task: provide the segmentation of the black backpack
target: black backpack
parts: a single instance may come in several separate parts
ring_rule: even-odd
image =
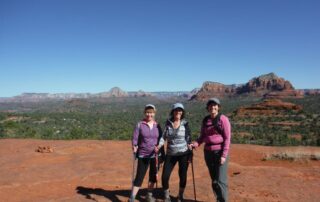
[[[221,116],[223,114],[219,113],[218,114],[213,120],[210,115],[206,116],[203,121],[203,125],[204,124],[206,123],[208,119],[212,119],[212,122],[214,127],[217,131],[218,133],[222,135],[223,130],[219,125],[218,123],[220,122]]]

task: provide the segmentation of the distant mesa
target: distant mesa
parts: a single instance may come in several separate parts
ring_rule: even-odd
[[[0,102],[6,103],[7,102],[35,102],[55,100],[68,100],[78,99],[101,98],[106,98],[145,97],[155,97],[161,99],[167,99],[173,97],[181,99],[204,101],[211,97],[228,98],[234,98],[239,96],[244,97],[244,96],[251,97],[264,98],[266,99],[301,98],[305,95],[320,95],[320,89],[308,89],[296,90],[290,82],[272,73],[267,74],[252,78],[246,84],[238,84],[226,85],[221,83],[209,81],[204,82],[201,88],[196,88],[190,91],[168,91],[146,92],[142,90],[127,92],[118,87],[114,87],[107,91],[95,94],[91,93],[57,93],[53,94],[49,93],[24,93],[17,96],[5,98],[0,98]]]
[[[236,85],[227,85],[216,82],[212,82],[209,81],[205,82],[204,82],[202,86],[198,91],[198,92],[191,97],[192,100],[206,100],[211,97],[217,97],[221,98],[224,97],[228,97],[236,95],[236,91],[237,87]]]
[[[142,90],[140,90],[136,92],[128,92],[129,96],[132,97],[146,97],[155,96],[151,93],[149,93]]]
[[[289,113],[287,112],[295,112],[293,113],[301,112],[303,108],[302,107],[301,105],[297,105],[289,102],[285,102],[278,99],[266,99],[261,102],[262,103],[252,104],[251,106],[247,106],[238,108],[235,112],[235,116],[245,117],[246,116],[254,117],[255,116],[281,116],[287,114]]]
[[[154,96],[150,93],[148,93],[141,91],[135,92],[131,92],[129,93],[125,91],[118,87],[113,87],[108,91],[95,94],[89,93],[58,93],[54,94],[46,93],[24,93],[20,95],[9,98],[1,98],[0,101],[5,102],[36,102],[52,100],[67,100],[82,99],[97,98],[126,97],[139,97]]]
[[[113,97],[128,97],[128,93],[122,90],[118,87],[114,87],[112,88],[107,92],[99,93],[97,97],[105,98],[108,97],[106,98]]]
[[[284,79],[279,77],[273,73],[269,73],[269,74],[262,75],[258,77],[252,78],[254,79],[249,80],[249,82],[242,86],[237,89],[237,93],[239,94],[248,93],[253,93],[259,96],[261,96],[265,94],[266,93],[273,91],[281,91],[294,90],[294,88],[290,82]]]
[[[279,77],[273,73],[266,74],[253,78],[244,84],[239,84],[227,85],[215,82],[205,82],[201,88],[192,98],[196,100],[206,100],[211,97],[217,97],[222,98],[227,97],[244,96],[262,97],[269,98],[288,98],[290,97],[295,98],[299,98],[303,97],[304,93],[300,91],[295,90],[292,84],[288,81],[284,79]]]
[[[302,89],[304,90],[300,90],[302,91],[304,95],[312,95],[310,96],[316,95],[320,95],[320,89]]]

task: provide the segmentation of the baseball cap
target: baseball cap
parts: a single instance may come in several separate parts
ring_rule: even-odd
[[[151,108],[155,110],[156,110],[156,107],[152,104],[147,104],[146,106],[145,104],[145,109],[150,109]]]
[[[215,103],[219,105],[220,105],[220,100],[218,98],[214,97],[212,98],[210,98],[207,102],[207,106],[211,104],[211,103]]]
[[[174,109],[181,108],[183,111],[184,109],[184,108],[183,104],[180,103],[176,103],[172,105],[172,110],[176,110]]]

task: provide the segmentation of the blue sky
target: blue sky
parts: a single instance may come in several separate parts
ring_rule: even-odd
[[[296,88],[320,88],[320,1],[268,0],[215,1],[167,0],[56,0],[0,0],[0,97],[12,96],[25,92],[89,92],[93,93],[106,91],[115,86],[127,91],[139,90],[152,91],[160,91],[191,90],[196,87],[200,87],[204,81],[215,81],[227,84],[243,83],[256,76],[274,71],[279,76],[291,81]]]

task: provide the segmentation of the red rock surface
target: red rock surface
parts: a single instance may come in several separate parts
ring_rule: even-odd
[[[303,98],[304,96],[304,92],[300,90],[285,90],[283,91],[274,91],[264,94],[264,98],[268,98],[271,99],[271,98],[275,99],[292,98]]]
[[[263,102],[251,105],[251,106],[244,107],[240,107],[240,108],[236,110],[236,116],[266,116],[284,114],[288,112],[289,111],[298,112],[302,110],[302,106],[294,104],[289,102],[285,102],[278,99],[267,99],[263,101]]]
[[[127,201],[130,191],[131,183],[132,156],[129,141],[91,141],[87,140],[71,141],[23,140],[5,139],[0,141],[0,193],[1,201],[11,202],[24,201],[40,202],[45,201],[61,201],[65,202],[82,201]],[[276,160],[268,161],[262,161],[263,155],[276,151],[283,151],[292,150],[299,151],[320,152],[320,148],[310,147],[268,147],[249,145],[232,145],[229,167],[229,180],[230,202],[251,202],[303,201],[314,202],[318,201],[320,192],[320,161],[297,161],[292,162]],[[208,172],[204,162],[202,148],[200,148],[195,152],[194,163],[198,201],[214,201]],[[193,200],[193,191],[191,173],[191,168],[188,173],[188,181],[185,196],[188,202]],[[175,168],[170,181],[172,195],[176,196],[178,189],[177,167]],[[54,149],[54,153],[39,153],[34,150],[39,145],[49,145]],[[146,183],[145,179],[143,186],[145,189]],[[162,200],[158,196],[158,202]]]

